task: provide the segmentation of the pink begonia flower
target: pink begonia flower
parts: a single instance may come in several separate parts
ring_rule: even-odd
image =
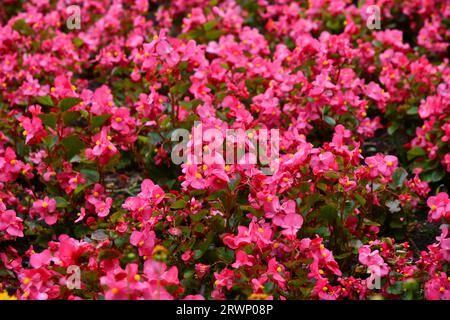
[[[33,268],[39,268],[43,266],[47,266],[49,264],[53,257],[51,252],[49,251],[51,250],[45,250],[40,253],[36,253],[31,255],[30,258],[30,263]]]
[[[258,293],[263,291],[264,287],[264,282],[265,284],[268,280],[268,277],[265,275],[263,275],[263,276],[257,279],[252,279],[253,292]]]
[[[141,187],[141,191],[138,195],[138,198],[139,197],[151,200],[156,205],[163,201],[165,194],[161,187],[152,182],[150,179],[146,179],[142,182]]]
[[[234,273],[232,270],[225,268],[220,273],[216,272],[214,273],[215,281],[214,283],[215,287],[219,288],[226,288],[229,290],[231,289],[234,283]]]
[[[424,100],[422,100],[418,110],[419,115],[422,119],[426,119],[431,116],[437,114],[439,114],[439,109],[440,111],[442,107],[444,103],[444,102],[440,96],[429,96]]]
[[[188,295],[182,300],[205,300],[205,298],[201,295],[197,294],[199,295]]]
[[[145,256],[149,257],[152,255],[152,251],[154,247],[156,239],[156,236],[154,231],[150,231],[147,227],[140,231],[133,231],[130,238],[130,243],[135,246],[138,246],[138,251],[140,256]]]
[[[246,252],[239,250],[236,254],[236,262],[231,265],[234,268],[239,268],[243,266],[249,266],[249,267],[253,266],[254,262],[254,257],[250,255],[249,256]]]
[[[436,276],[432,274],[432,278],[425,284],[425,298],[428,300],[450,300],[450,283],[447,276],[444,272],[442,272]]]
[[[363,245],[358,249],[359,255],[359,262],[368,267],[371,272],[377,276],[381,277],[386,275],[389,273],[389,269],[383,259],[379,254],[378,250],[372,251],[369,246]]]
[[[279,199],[276,195],[269,194],[264,192],[258,192],[257,197],[260,202],[263,206],[264,212],[270,214],[276,213],[279,209],[280,208]]]
[[[178,270],[176,266],[172,266],[168,271],[167,269],[167,265],[163,263],[152,260],[147,260],[144,264],[144,273],[148,278],[149,282],[156,284],[159,282],[163,285],[169,284],[170,285],[178,285],[179,283],[178,274]]]
[[[32,212],[34,214],[38,214],[48,225],[52,225],[56,223],[58,216],[59,215],[55,212],[56,210],[56,200],[51,198],[46,197],[42,200],[38,200],[33,203]],[[53,215],[51,214],[54,213]]]
[[[344,187],[344,191],[347,192],[352,190],[356,188],[357,187],[357,183],[355,181],[351,181],[348,176],[344,176],[344,177],[339,178],[339,183]]]
[[[448,154],[445,154],[444,159],[443,158],[442,162],[446,167],[447,172],[450,172],[450,153],[446,153]]]
[[[22,219],[16,216],[16,212],[13,210],[6,210],[6,207],[4,203],[0,201],[0,232],[6,232],[9,236],[14,237],[23,237],[23,230]]]
[[[195,267],[196,275],[200,278],[204,277],[210,271],[211,267],[211,265],[201,264],[202,263],[198,263],[193,267]]]
[[[111,127],[123,135],[127,135],[130,133],[131,129],[135,127],[135,122],[134,118],[130,117],[130,114],[129,109],[122,107],[120,108],[114,108],[112,117],[111,118]]]
[[[108,86],[104,85],[102,85],[102,86],[96,89],[92,97],[90,112],[91,112],[95,115],[99,115],[106,114],[110,113],[113,106],[114,106],[114,102],[111,90]]]
[[[441,247],[441,252],[443,256],[443,257],[446,261],[450,262],[450,238],[449,238],[442,240],[440,245]]]
[[[108,197],[105,201],[97,201],[95,204],[95,210],[98,216],[98,217],[103,218],[107,216],[109,214],[111,206],[113,201],[112,198]]]
[[[273,258],[269,260],[268,264],[268,268],[266,272],[266,274],[272,276],[272,278],[283,290],[285,287],[286,279],[282,275],[286,273],[285,268],[285,267],[277,262],[275,258]]]
[[[205,188],[206,184],[204,177],[201,172],[199,172],[197,165],[190,164],[182,164],[182,171],[185,175],[185,179],[181,184],[184,189],[185,189],[190,186],[195,189],[201,189]]]
[[[335,157],[331,152],[327,151],[328,152],[320,153],[322,154],[312,156],[310,163],[311,166],[314,174],[322,173],[331,170],[337,171],[338,169],[338,165],[335,159]]]
[[[195,253],[191,250],[188,250],[182,254],[181,257],[184,262],[187,262],[193,258],[194,254]]]
[[[318,237],[312,240],[308,239],[303,239],[301,245],[305,249],[311,249],[310,257],[314,260],[313,261],[310,266],[311,272],[307,275],[310,277],[320,274],[321,267],[327,269],[331,271],[336,275],[341,276],[342,274],[337,263],[334,258],[333,253],[325,247],[322,243],[322,239]]]
[[[60,75],[55,77],[54,85],[55,86],[50,89],[50,95],[55,97],[59,99],[70,97],[74,97],[77,95],[74,91],[75,87],[71,84],[68,78],[64,75]]]
[[[90,148],[86,149],[85,154],[88,159],[93,160],[98,158],[100,163],[104,165],[108,163],[111,157],[115,155],[118,151],[117,149],[111,141],[111,136],[108,135],[108,127],[103,127],[100,133],[91,138],[95,145],[92,149]]]
[[[23,130],[22,134],[25,138],[25,144],[36,144],[41,142],[41,140],[47,136],[47,133],[43,126],[42,120],[38,117],[32,116],[34,117],[31,119],[23,116],[19,118],[20,123],[24,130]]]
[[[231,248],[232,249],[237,249],[239,246],[249,244],[253,241],[248,228],[244,226],[238,226],[238,235],[236,236],[229,234],[225,235],[223,239],[224,244]]]
[[[80,256],[92,250],[92,247],[87,243],[83,241],[79,241],[68,236],[69,235],[63,235],[59,236],[58,241],[59,239],[59,246],[58,251],[55,255],[59,258],[63,266],[77,265],[77,261]]]
[[[81,221],[85,218],[86,214],[86,212],[85,208],[81,208],[80,211],[78,218],[73,222],[77,223]]]
[[[442,218],[450,219],[450,200],[448,194],[444,192],[440,192],[436,196],[428,197],[427,204],[430,209],[428,219],[431,223],[432,221],[437,222]]]
[[[281,233],[289,238],[295,238],[303,223],[303,218],[301,215],[297,214],[289,214],[284,217],[283,221],[280,226],[284,229]]]
[[[397,167],[398,161],[397,157],[388,155],[384,156],[380,154],[370,157],[366,158],[364,162],[368,165],[370,177],[375,178],[380,174],[387,178],[390,178]]]

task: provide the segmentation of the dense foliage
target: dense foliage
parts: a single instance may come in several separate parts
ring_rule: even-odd
[[[450,71],[448,54],[450,3],[442,0],[373,1],[319,0],[304,1],[232,0],[153,1],[141,0],[2,0],[0,14],[0,299],[450,299],[450,200],[448,195],[450,164]],[[262,174],[261,165],[172,163],[172,132],[179,128],[192,129],[198,120],[204,129],[278,129],[280,134],[280,157],[272,162],[273,175]],[[369,5],[378,5],[381,15],[381,30],[367,27]],[[68,28],[69,5],[79,5],[81,28]],[[80,271],[81,287],[67,286],[75,266]]]

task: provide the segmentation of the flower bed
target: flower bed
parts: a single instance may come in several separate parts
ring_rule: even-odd
[[[120,0],[54,1],[44,0],[18,1],[2,0],[0,18],[0,299],[450,299],[450,200],[448,195],[450,164],[450,71],[448,53],[450,7],[443,1],[362,1],[357,5],[349,1],[264,1],[225,0],[167,1]],[[277,145],[277,154],[266,161],[253,153],[269,133]],[[212,151],[214,146],[235,149],[242,141],[243,155],[234,154],[226,161]],[[184,146],[173,136],[177,129],[186,132]],[[183,163],[174,162],[176,146],[182,147]],[[241,140],[228,136],[229,131],[244,132]]]

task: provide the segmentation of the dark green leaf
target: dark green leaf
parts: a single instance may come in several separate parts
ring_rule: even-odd
[[[105,114],[107,115],[93,116],[91,120],[91,124],[93,128],[100,127],[111,117],[111,114]]]
[[[47,114],[43,114],[39,115],[39,116],[43,122],[46,126],[55,129],[56,127],[57,117],[56,113],[51,113]]]
[[[81,169],[80,172],[83,176],[85,178],[91,181],[92,182],[98,182],[100,178],[98,171],[94,170],[86,169]]]
[[[425,156],[426,154],[426,153],[422,148],[418,147],[415,147],[413,148],[407,152],[407,159],[410,160],[411,160],[419,156]]]
[[[82,100],[83,99],[72,97],[68,97],[70,98],[66,98],[60,101],[58,105],[61,110],[64,111],[65,111],[80,103]]]
[[[46,95],[47,96],[42,96],[36,97],[36,102],[41,105],[44,106],[50,107],[54,106],[54,104],[50,96]]]
[[[71,135],[63,139],[61,142],[65,149],[68,159],[70,159],[74,156],[78,154],[81,150],[85,148],[85,145],[83,141],[75,135]]]

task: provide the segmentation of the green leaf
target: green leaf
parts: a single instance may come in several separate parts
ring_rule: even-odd
[[[370,226],[380,226],[380,223],[372,221],[366,218],[364,218],[364,224]]]
[[[55,129],[56,127],[57,117],[56,113],[51,113],[47,114],[43,114],[39,115],[39,116],[43,122],[46,126]]]
[[[54,106],[54,104],[50,96],[46,95],[47,96],[39,96],[35,98],[37,103],[43,106],[52,107]]]
[[[366,202],[365,198],[360,195],[361,194],[355,193],[354,196],[359,203],[363,206],[367,203]]]
[[[76,123],[76,121],[80,119],[81,115],[80,112],[72,112],[66,111],[68,112],[64,112],[63,117],[64,124],[67,126],[70,126]]]
[[[334,179],[339,179],[339,177],[337,173],[333,171],[328,171],[323,175],[326,177]]]
[[[111,114],[108,114],[104,115],[96,116],[92,117],[91,121],[91,125],[93,128],[97,127],[101,127],[111,116]]]
[[[74,38],[73,41],[74,45],[78,48],[82,46],[84,43],[84,41],[80,38]]]
[[[205,226],[201,223],[199,223],[195,225],[194,230],[196,232],[202,233],[205,229]]]
[[[75,188],[74,193],[75,195],[81,192],[86,189],[86,188],[90,186],[90,184],[80,184],[82,185],[78,185],[76,189]]]
[[[83,99],[72,97],[68,97],[70,98],[66,98],[60,101],[58,105],[61,110],[64,111],[65,111],[80,103],[82,100]]]
[[[230,181],[228,185],[229,185],[230,190],[233,191],[238,187],[241,180],[241,178],[238,172],[236,175],[236,178]]]
[[[330,222],[334,221],[337,215],[337,209],[333,206],[329,205],[325,205],[320,208],[319,219],[320,217],[323,221]]]
[[[237,68],[236,67],[235,72],[240,73],[245,73],[247,72],[247,68],[243,67],[238,67],[240,68]]]
[[[98,258],[100,260],[112,260],[117,258],[121,256],[121,254],[118,250],[114,249],[107,249],[100,251]]]
[[[192,109],[192,105],[191,102],[187,101],[181,101],[180,100],[179,105],[182,107],[187,110],[191,110]]]
[[[392,285],[387,288],[387,293],[395,295],[398,295],[402,293],[403,291],[403,282],[399,281],[397,281]]]
[[[411,160],[419,156],[424,156],[426,155],[426,151],[419,147],[415,147],[411,149],[407,152],[407,159],[410,160]]]
[[[186,207],[186,201],[182,199],[181,199],[177,201],[172,204],[171,207],[173,209],[181,209]]]
[[[223,31],[221,30],[210,30],[212,31],[208,31],[205,36],[208,41],[213,41],[218,39],[223,33]]]
[[[218,255],[219,259],[224,261],[228,263],[232,263],[235,259],[235,255],[233,250],[223,247],[219,247],[221,248],[216,249],[217,257]]]
[[[343,253],[343,254],[336,255],[333,257],[337,260],[340,260],[345,258],[353,254],[352,253],[350,250],[350,252]]]
[[[85,148],[85,145],[83,141],[75,135],[71,135],[63,139],[62,140],[61,142],[65,149],[67,157],[70,159],[74,156],[78,154],[81,150]]]
[[[394,171],[393,176],[393,182],[389,185],[393,188],[397,188],[402,187],[404,183],[406,178],[407,178],[408,174],[404,168],[398,168]]]
[[[226,63],[221,63],[220,66],[227,70],[230,70],[231,69],[229,65]]]
[[[427,172],[426,172],[421,175],[423,180],[429,182],[437,182],[441,180],[445,177],[445,172],[441,169],[435,169],[435,170]]]
[[[59,207],[59,209],[67,207],[69,204],[69,202],[65,199],[62,197],[56,197],[55,199],[56,201],[56,205],[58,209]]]
[[[328,125],[329,123],[329,125],[334,127],[336,124],[336,123],[335,119],[329,116],[324,116],[324,119],[323,119]]]
[[[26,36],[33,34],[33,29],[28,25],[24,19],[20,19],[16,21],[15,22],[12,27],[13,29],[17,31],[23,35],[28,35]]]
[[[203,29],[207,32],[211,30],[218,24],[218,20],[212,20],[207,22],[206,22],[203,27],[205,28]]]
[[[388,127],[387,131],[389,135],[393,135],[398,128],[399,126],[400,125],[396,122],[394,123],[390,126]]]
[[[418,107],[412,107],[408,109],[406,113],[409,115],[417,115],[418,113]]]
[[[98,172],[99,171],[87,169],[81,169],[80,172],[84,178],[85,178],[91,181],[92,182],[97,182],[100,180],[100,176]]]

